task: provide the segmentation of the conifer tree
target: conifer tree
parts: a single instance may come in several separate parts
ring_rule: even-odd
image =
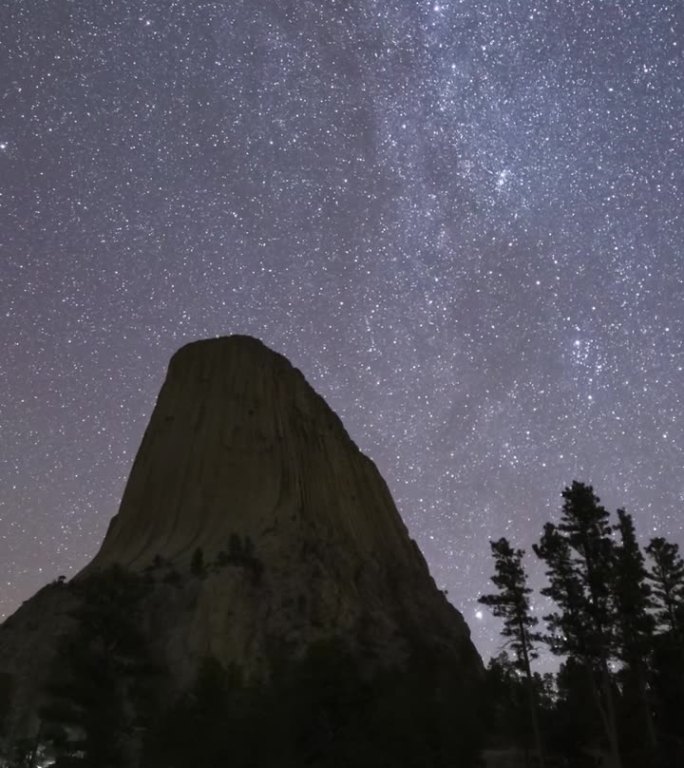
[[[652,606],[651,591],[647,581],[647,573],[642,553],[637,540],[632,516],[620,508],[617,512],[619,522],[615,529],[619,533],[620,541],[615,550],[612,587],[617,618],[617,654],[625,665],[623,675],[636,689],[641,711],[641,718],[646,727],[647,742],[652,756],[656,754],[658,745],[648,692],[648,671],[647,660],[651,651],[654,622],[649,610]]]
[[[564,502],[559,526],[547,523],[540,543],[534,546],[534,551],[546,564],[550,584],[541,593],[552,598],[560,610],[545,617],[552,632],[549,642],[552,651],[557,654],[573,657],[580,661],[591,674],[591,684],[601,716],[614,768],[621,768],[613,685],[609,665],[615,642],[610,588],[614,553],[609,516],[591,486],[575,481],[562,494]]]
[[[659,537],[651,540],[645,549],[653,564],[648,576],[651,584],[655,609],[654,618],[658,632],[653,639],[652,668],[653,695],[662,751],[665,756],[665,765],[684,765],[684,737],[682,731],[684,720],[684,564],[677,545]]]
[[[619,620],[619,653],[625,663],[630,664],[635,658],[647,656],[654,622],[649,610],[653,605],[645,562],[637,540],[632,516],[622,509],[617,509],[619,523],[615,528],[620,537],[620,542],[615,548],[615,558],[612,583],[616,609]]]
[[[656,611],[655,617],[658,627],[672,633],[673,638],[680,639],[681,631],[681,616],[684,606],[684,561],[680,555],[678,545],[667,541],[661,537],[652,538],[645,550],[654,564],[647,576],[652,584],[652,590]]]
[[[539,620],[531,614],[529,596],[532,591],[527,585],[527,579],[522,562],[524,551],[520,549],[513,549],[505,537],[490,543],[495,563],[495,575],[490,578],[499,591],[495,594],[484,595],[479,598],[479,602],[491,608],[494,615],[503,619],[504,624],[502,634],[510,639],[510,646],[515,655],[517,668],[524,674],[527,690],[530,716],[540,767],[544,768],[543,750],[530,661],[537,656],[534,645],[541,637],[533,630]]]

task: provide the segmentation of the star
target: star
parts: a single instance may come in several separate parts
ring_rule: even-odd
[[[4,37],[0,195],[2,314],[1,355],[0,555],[5,571],[0,612],[6,616],[48,580],[77,572],[97,550],[118,504],[172,352],[190,340],[239,332],[254,335],[290,359],[339,415],[355,442],[378,466],[436,581],[472,622],[474,642],[485,658],[498,652],[497,619],[477,617],[470,596],[491,591],[489,541],[503,536],[526,551],[536,593],[544,584],[532,550],[546,521],[557,519],[563,487],[574,479],[591,482],[607,508],[632,511],[641,541],[658,534],[684,545],[681,521],[682,392],[684,144],[684,75],[680,63],[680,28],[673,3],[620,3],[619,25],[598,0],[573,4],[572,13],[532,2],[388,2],[300,3],[171,3],[122,0],[103,11],[88,4],[67,15],[38,0],[11,4]]]

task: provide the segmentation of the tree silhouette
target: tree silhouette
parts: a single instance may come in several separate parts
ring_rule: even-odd
[[[659,632],[653,637],[652,662],[652,682],[661,749],[664,754],[667,765],[684,765],[684,739],[682,726],[684,719],[684,562],[679,554],[679,547],[659,536],[651,540],[645,549],[653,564],[647,576],[651,584],[656,628]]]
[[[560,610],[545,617],[552,631],[549,641],[552,652],[577,658],[591,675],[591,685],[601,717],[613,765],[617,768],[622,766],[619,748],[614,691],[609,666],[615,642],[611,595],[610,589],[614,551],[608,512],[601,505],[591,486],[575,481],[562,494],[564,501],[559,526],[547,523],[540,543],[534,546],[534,551],[546,564],[550,584],[541,593],[552,598]]]
[[[635,728],[631,728],[632,733],[640,730],[638,720],[642,721],[646,729],[647,754],[642,755],[641,765],[646,765],[648,760],[657,753],[658,744],[649,694],[649,683],[648,660],[652,646],[654,620],[649,610],[653,605],[643,556],[638,544],[632,517],[622,509],[617,510],[619,523],[615,528],[621,539],[615,548],[612,587],[617,618],[616,629],[616,652],[626,667],[622,670],[623,686],[623,699],[627,702],[636,699],[636,708],[640,711]],[[644,739],[638,738],[639,743],[643,743]]]
[[[659,628],[672,632],[674,637],[681,638],[681,616],[684,606],[684,561],[679,554],[679,549],[677,544],[667,542],[663,537],[656,537],[651,540],[645,549],[653,562],[652,569],[647,575],[652,584],[652,591],[656,609],[655,617]]]
[[[520,549],[513,549],[505,537],[490,543],[495,563],[495,575],[490,578],[499,591],[495,594],[484,595],[479,598],[479,602],[491,608],[494,615],[503,619],[504,624],[502,634],[510,639],[509,645],[514,653],[517,667],[525,676],[530,716],[540,767],[544,768],[543,749],[530,661],[537,656],[533,645],[541,638],[534,630],[538,622],[537,618],[531,615],[529,597],[532,591],[527,585],[527,578],[522,563],[524,551]]]
[[[40,711],[42,738],[55,755],[55,768],[94,768],[126,766],[135,750],[135,733],[144,727],[150,713],[146,711],[158,670],[151,657],[141,626],[141,604],[150,587],[145,579],[114,566],[108,570],[92,574],[70,586],[79,600],[73,630],[61,639],[44,694],[44,703]]]

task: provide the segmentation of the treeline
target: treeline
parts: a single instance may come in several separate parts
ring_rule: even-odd
[[[301,659],[283,658],[275,664],[268,681],[245,681],[238,669],[226,669],[210,658],[201,666],[196,683],[153,723],[144,740],[141,764],[147,768],[221,768],[232,766],[243,768],[423,768],[475,767],[483,729],[470,690],[472,681],[465,680],[455,665],[444,662],[431,653],[415,654],[409,663],[399,668],[384,667],[369,674],[360,667],[358,658],[339,638],[313,644]]]
[[[512,547],[505,537],[490,543],[496,571],[491,580],[498,590],[479,599],[503,620],[507,651],[491,661],[487,670],[487,697],[490,747],[515,747],[534,756],[534,764],[547,768],[552,765],[607,765],[616,768],[647,768],[684,766],[684,563],[676,545],[660,537],[651,539],[643,552],[636,537],[633,519],[624,509],[618,509],[614,520],[589,485],[575,482],[563,491],[563,506],[558,524],[547,522],[533,551],[544,564],[548,583],[540,592],[553,603],[541,631],[532,607],[523,550]],[[557,675],[534,673],[532,664],[543,646],[563,659]]]
[[[333,639],[313,645],[302,656],[274,646],[268,679],[255,680],[208,657],[191,685],[179,692],[145,621],[153,594],[164,594],[174,605],[185,589],[190,595],[209,574],[223,568],[244,568],[255,586],[262,584],[262,566],[250,541],[233,537],[216,561],[208,563],[198,548],[184,573],[158,557],[145,574],[134,574],[116,567],[67,584],[61,580],[48,587],[73,597],[73,628],[60,641],[43,693],[36,736],[16,743],[3,738],[3,723],[11,721],[12,680],[0,677],[0,766],[11,768],[127,768],[133,764],[153,768],[222,768],[226,766],[297,768],[440,768],[511,765],[510,756],[492,754],[518,748],[528,768],[678,768],[684,765],[684,563],[675,544],[656,537],[641,551],[631,516],[621,509],[612,517],[588,485],[576,482],[564,491],[560,521],[546,524],[533,550],[545,567],[548,583],[541,591],[551,607],[542,624],[534,612],[523,553],[504,538],[492,542],[495,591],[480,598],[502,621],[507,651],[490,662],[482,683],[478,669],[465,674],[456,650],[423,646],[417,627],[410,658],[399,667],[384,665],[375,647]],[[534,672],[535,660],[544,646],[563,660],[557,675]]]
[[[146,616],[154,590],[169,590],[177,596],[201,582],[212,568],[243,567],[256,579],[259,572],[252,544],[233,541],[221,563],[205,564],[201,550],[196,550],[186,572],[177,571],[158,557],[145,574],[133,573],[116,566],[67,584],[62,579],[45,589],[66,591],[74,596],[73,629],[61,639],[42,695],[38,730],[32,738],[2,742],[3,700],[11,705],[11,696],[3,698],[0,677],[0,767],[5,768],[129,768],[136,765],[145,768],[351,768],[451,768],[455,766],[476,767],[484,728],[477,702],[481,681],[476,673],[465,674],[458,653],[423,645],[417,632],[410,659],[399,666],[383,664],[374,645],[359,638],[353,647],[345,638],[334,637],[314,643],[302,654],[293,654],[292,648],[276,641],[269,650],[270,670],[268,677],[252,677],[236,666],[224,667],[212,656],[202,660],[195,679],[181,691],[146,629]]]
[[[151,590],[152,580],[129,572],[118,566],[70,583],[61,578],[43,589],[68,591],[75,599],[73,629],[59,639],[48,677],[42,691],[42,705],[37,713],[39,725],[34,737],[17,740],[3,740],[3,723],[0,719],[0,767],[5,768],[37,768],[44,765],[56,768],[112,768],[131,765],[138,748],[139,736],[150,726],[163,692],[164,669],[154,657],[144,633],[144,600]]]

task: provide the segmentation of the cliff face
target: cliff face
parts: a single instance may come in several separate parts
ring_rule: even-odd
[[[166,687],[175,691],[189,685],[202,661],[211,656],[225,667],[237,666],[248,680],[267,679],[276,659],[299,659],[319,641],[342,641],[367,669],[400,665],[417,658],[441,659],[465,681],[479,677],[483,667],[463,619],[434,584],[422,555],[407,533],[386,486],[373,463],[356,448],[337,417],[289,362],[253,338],[236,336],[191,343],[174,356],[135,462],[118,512],[95,559],[70,584],[56,584],[35,596],[2,626],[0,634],[0,674],[11,677],[14,705],[10,729],[15,733],[35,732],[41,698],[60,636],[82,637],[99,647],[108,647],[107,637],[90,638],[93,611],[104,610],[98,579],[116,566],[144,588],[130,616],[123,605],[114,603],[116,622],[133,622],[156,660],[167,670]],[[80,630],[78,616],[92,616]]]
[[[286,359],[252,338],[236,336],[192,343],[174,355],[119,508],[101,548],[84,574],[118,563],[128,569],[143,570],[161,561],[185,573],[199,549],[206,573],[189,603],[186,628],[178,627],[174,641],[177,654],[208,655],[257,670],[268,654],[267,645],[275,640],[297,651],[315,640],[335,634],[357,641],[361,635],[390,661],[410,652],[407,635],[415,631],[432,643],[463,655],[478,665],[465,622],[434,585],[420,551],[410,539],[385,484],[373,463],[358,450],[333,412]]]
[[[225,547],[231,534],[251,538],[264,558],[276,561],[309,542],[325,542],[342,553],[352,553],[375,567],[415,567],[415,554],[386,487],[371,461],[361,454],[348,437],[340,421],[287,360],[250,337],[232,337],[192,343],[179,351],[173,358],[130,476],[118,514],[113,520],[103,545],[90,567],[99,568],[117,562],[135,570],[148,566],[156,554],[180,564],[187,563],[198,546],[209,558]]]

